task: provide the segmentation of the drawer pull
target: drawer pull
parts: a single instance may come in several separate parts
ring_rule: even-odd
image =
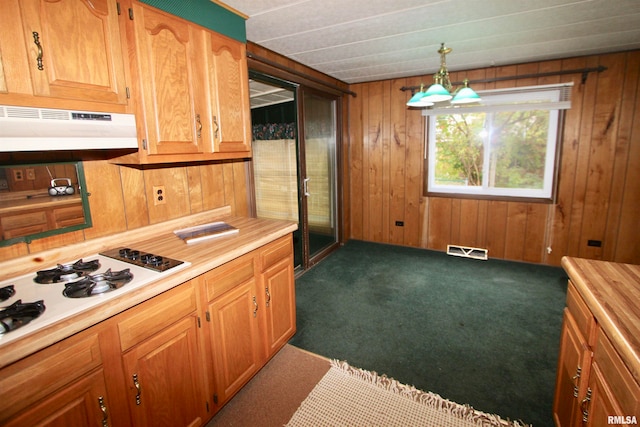
[[[581,368],[582,367],[578,366],[576,372],[576,373],[572,378],[572,379],[574,382],[573,394],[574,398],[577,398],[578,397],[579,389],[577,380],[580,378],[581,374]]]
[[[201,138],[202,134],[202,130],[203,126],[201,120],[200,114],[196,114],[196,118],[195,118],[197,126],[197,138]]]
[[[39,39],[39,33],[34,31],[32,34],[34,39],[34,43],[37,47],[38,51],[37,59],[36,57],[37,62],[37,66],[38,70],[42,70],[44,69],[43,64],[43,49]]]
[[[588,409],[588,404],[591,400],[591,396],[592,392],[591,388],[589,388],[588,387],[586,396],[581,402],[581,408],[583,417],[582,418],[583,423],[587,423],[589,414]]]
[[[102,427],[108,427],[108,416],[107,409],[104,403],[104,399],[103,396],[99,396],[98,399],[99,407],[103,415],[102,422]]]
[[[268,286],[265,287],[266,299],[266,307],[269,307],[270,303],[271,297]]]
[[[257,301],[256,296],[253,296],[252,300],[253,300],[254,309],[253,312],[253,316],[254,318],[257,317],[258,305]]]
[[[137,374],[133,374],[133,382],[135,387],[137,391],[136,398],[136,405],[140,405],[141,403],[141,388],[140,383],[139,383]]]

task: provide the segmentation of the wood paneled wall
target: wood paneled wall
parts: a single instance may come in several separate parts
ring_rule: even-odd
[[[0,259],[5,260],[49,249],[138,228],[144,226],[228,205],[234,215],[249,216],[249,207],[245,167],[247,162],[242,160],[211,163],[199,163],[176,165],[158,165],[141,169],[109,163],[107,159],[91,159],[83,158],[83,162],[91,211],[93,226],[87,229],[41,239],[34,240],[31,244],[16,244],[8,247],[0,248]],[[165,186],[166,204],[154,204],[152,186]],[[40,159],[29,158],[28,162],[56,160],[43,153],[44,158]],[[8,163],[23,161],[17,158]]]
[[[583,85],[581,74],[532,79],[520,79],[473,87],[478,89],[574,81],[573,102],[565,121],[558,200],[555,205],[430,197],[422,196],[425,125],[420,111],[408,110],[405,104],[411,94],[398,89],[432,81],[431,75],[351,85],[347,88],[357,93],[356,97],[343,95],[343,158],[342,195],[344,203],[342,229],[345,241],[349,238],[445,251],[449,244],[489,248],[489,257],[555,265],[566,255],[633,263],[640,262],[640,51],[627,52],[474,70],[452,74],[452,80],[476,79],[591,67],[603,65],[609,69],[601,74],[590,74]],[[85,168],[94,226],[90,229],[34,241],[31,245],[16,245],[0,249],[0,259],[7,259],[143,226],[229,204],[236,215],[249,215],[248,190],[244,161],[209,164],[175,165],[139,169],[111,164],[104,160],[85,160]],[[285,67],[308,73],[315,78],[345,88],[344,84],[251,43],[249,50]],[[165,185],[170,203],[154,206],[151,191],[153,185]],[[602,240],[602,247],[588,247],[587,240]],[[277,73],[276,68],[262,66],[260,71]]]
[[[534,85],[574,81],[572,107],[566,116],[561,157],[558,199],[556,204],[548,204],[479,200],[423,196],[425,121],[419,110],[408,110],[405,104],[412,94],[399,90],[403,86],[412,86],[432,81],[431,75],[350,85],[350,89],[358,94],[356,98],[349,97],[349,238],[445,251],[448,244],[487,248],[490,257],[559,266],[562,255],[640,264],[640,51],[626,52],[506,66],[451,73],[452,81],[530,74],[604,65],[607,71],[590,74],[583,84],[581,74],[512,80],[473,86],[478,89]],[[602,247],[587,246],[588,240],[601,240]],[[401,220],[405,226],[395,225]]]

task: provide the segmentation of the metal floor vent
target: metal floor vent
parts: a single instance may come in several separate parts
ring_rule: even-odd
[[[488,250],[479,248],[467,247],[455,245],[447,245],[447,254],[450,255],[462,257],[469,258],[484,260],[488,260]]]

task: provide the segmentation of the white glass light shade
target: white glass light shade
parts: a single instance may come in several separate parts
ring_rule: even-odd
[[[425,95],[422,99],[425,101],[434,103],[437,102],[448,101],[453,97],[446,88],[438,83],[434,83],[436,84],[431,85],[427,91],[426,91]]]
[[[465,86],[458,91],[450,103],[455,104],[465,104],[478,102],[482,101],[478,94],[469,87]]]
[[[418,92],[407,102],[407,106],[412,107],[416,107],[420,108],[432,106],[435,105],[431,101],[425,100],[424,95],[425,97],[425,92]]]
[[[417,104],[424,95],[424,92],[419,91],[414,94],[407,103],[406,105],[410,107],[415,107],[420,105],[417,105]]]

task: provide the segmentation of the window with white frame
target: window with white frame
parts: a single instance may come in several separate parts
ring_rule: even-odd
[[[482,91],[477,91],[482,99],[481,105],[456,107],[434,108],[424,110],[423,115],[427,115],[426,194],[469,197],[504,198],[521,198],[547,200],[553,200],[557,169],[563,109],[570,108],[571,84],[563,84]]]

